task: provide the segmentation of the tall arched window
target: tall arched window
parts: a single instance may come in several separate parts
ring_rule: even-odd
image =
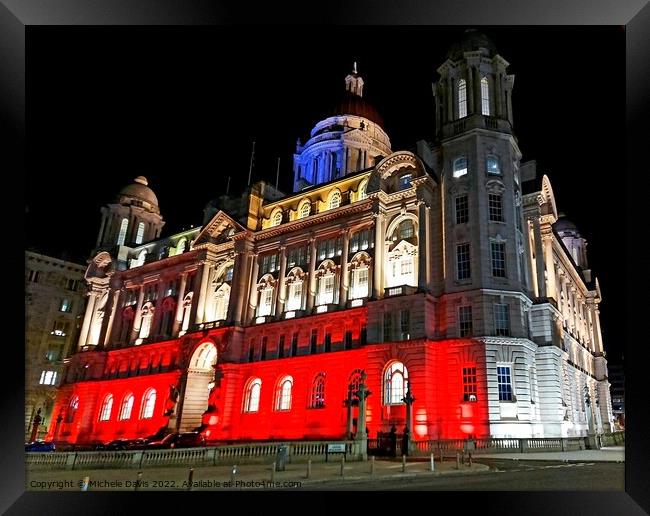
[[[229,301],[231,291],[231,287],[227,283],[223,283],[217,290],[215,294],[215,301],[214,320],[224,320],[227,318],[227,314]]]
[[[72,423],[74,420],[79,407],[79,396],[74,396],[71,400],[69,404],[68,410],[66,416],[66,423]]]
[[[120,409],[119,420],[124,421],[130,419],[134,402],[134,396],[131,392],[123,398]]]
[[[303,283],[304,274],[301,268],[293,268],[288,275],[286,283],[287,284],[286,311],[302,310],[303,287],[304,281]]]
[[[216,362],[217,358],[217,349],[215,345],[210,342],[206,342],[194,352],[191,363],[191,367],[194,369],[205,370],[209,371]]]
[[[358,200],[363,200],[367,198],[367,191],[366,193],[367,185],[367,180],[363,180],[360,184],[358,191]]]
[[[354,256],[350,263],[351,273],[350,290],[350,299],[361,299],[369,296],[369,269],[370,257],[365,253],[361,252]]]
[[[168,297],[163,300],[161,309],[162,311],[160,326],[160,335],[167,337],[171,336],[172,331],[172,327],[174,318],[176,305],[174,300],[172,297]]]
[[[453,177],[455,178],[460,177],[467,174],[468,170],[468,166],[467,159],[463,156],[454,160],[453,165]]]
[[[256,378],[250,381],[249,381],[245,390],[244,403],[243,412],[247,413],[251,413],[259,411],[259,405],[261,389],[262,382],[260,378]]]
[[[309,201],[304,201],[299,210],[299,218],[305,218],[309,216],[311,211],[311,205]]]
[[[339,207],[341,203],[341,196],[340,192],[336,191],[330,195],[328,206],[329,209],[334,209]]]
[[[273,309],[274,285],[274,279],[270,274],[261,279],[258,285],[259,299],[257,310],[257,316],[259,317],[272,315]]]
[[[144,305],[142,309],[141,326],[139,336],[139,338],[143,339],[149,337],[151,329],[152,322],[155,309],[152,303],[149,302]]]
[[[392,362],[386,369],[384,376],[384,404],[388,405],[395,404],[402,404],[406,391],[406,383],[408,380],[408,373],[403,363],[399,362]]]
[[[348,380],[347,397],[348,400],[353,399],[351,400],[357,399],[357,392],[359,391],[362,379],[362,369],[355,369],[351,374]]]
[[[113,398],[112,394],[108,394],[104,399],[101,408],[99,418],[100,421],[107,421],[110,419],[112,408],[113,402]]]
[[[325,407],[325,373],[320,372],[313,381],[310,399],[310,408],[321,408]]]
[[[317,302],[317,306],[335,303],[335,290],[336,266],[330,259],[322,263],[318,269]]]
[[[123,217],[120,227],[117,242],[118,245],[124,245],[127,231],[128,227],[128,219]]]
[[[386,258],[385,267],[386,287],[392,287],[406,285],[417,286],[417,268],[418,242],[416,222],[411,218],[403,218],[394,221],[389,228],[391,241]]]
[[[487,77],[482,77],[481,82],[481,87],[482,109],[482,114],[490,116],[490,109],[489,88],[488,81]]]
[[[458,106],[459,118],[463,118],[467,116],[467,102],[466,81],[462,78],[458,83]]]
[[[189,292],[184,298],[183,301],[182,330],[185,333],[189,327],[191,310],[193,296],[193,292]]]
[[[137,229],[135,242],[136,244],[140,244],[143,242],[145,226],[144,222],[139,222]]]
[[[293,380],[291,376],[284,376],[278,383],[276,395],[276,404],[275,406],[277,411],[287,411],[291,409],[292,395],[292,390]]]
[[[272,217],[271,224],[271,226],[279,226],[282,222],[282,213],[280,210],[276,211]]]
[[[155,389],[148,389],[143,398],[141,413],[141,419],[148,419],[153,417],[156,400],[156,393]]]

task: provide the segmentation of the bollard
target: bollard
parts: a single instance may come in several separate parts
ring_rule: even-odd
[[[89,477],[87,476],[83,478],[83,480],[81,488],[82,491],[88,491],[89,485]]]
[[[460,469],[460,452],[457,451],[456,456],[456,469]]]
[[[275,481],[276,463],[277,462],[273,462],[272,464],[271,473],[271,483],[274,483]]]
[[[188,479],[188,483],[187,490],[190,491],[192,487],[193,478],[194,470],[195,469],[191,468],[189,470]]]
[[[235,485],[235,483],[237,470],[237,466],[235,465],[233,465],[231,476],[231,482],[233,489]]]
[[[134,490],[137,491],[139,490],[139,487],[141,487],[142,481],[142,477],[143,473],[141,472],[142,471],[138,472]]]
[[[308,480],[311,476],[311,471],[312,461],[310,458],[307,463],[307,473],[306,477]]]
[[[430,471],[435,471],[435,464],[434,457],[434,453],[431,453],[430,456]]]
[[[406,470],[406,456],[404,453],[402,456],[402,472],[405,472]]]
[[[344,475],[344,465],[345,461],[344,457],[341,458],[340,471],[340,476],[343,477]]]
[[[375,463],[375,455],[371,456],[370,473],[370,475],[374,475]]]

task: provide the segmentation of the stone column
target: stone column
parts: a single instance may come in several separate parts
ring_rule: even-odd
[[[247,282],[249,278],[249,272],[251,268],[250,264],[251,258],[245,251],[240,251],[236,253],[233,280],[233,289],[231,292],[229,307],[229,319],[236,324],[241,324],[244,319],[245,300],[247,296]]]
[[[512,104],[511,99],[511,92],[507,90],[506,91],[506,102],[508,113],[508,119],[511,125],[513,124]]]
[[[113,294],[111,305],[110,315],[108,321],[105,331],[105,335],[102,341],[100,338],[100,340],[105,346],[109,345],[113,329],[115,325],[116,317],[116,313],[118,306],[119,306],[123,291],[122,289],[116,289]]]
[[[344,400],[344,405],[346,408],[346,432],[345,439],[349,439],[351,437],[353,428],[353,409],[355,402],[353,397],[353,393],[349,391],[348,396],[346,400]]]
[[[80,332],[78,347],[79,349],[86,345],[88,337],[89,330],[91,325],[92,319],[94,315],[98,292],[91,290],[89,293],[89,299],[87,305],[83,323]]]
[[[425,202],[420,200],[418,204],[418,290],[428,290],[428,283],[427,279],[428,275],[427,264],[428,248],[426,220],[427,222],[427,208]]]
[[[165,288],[165,281],[163,278],[159,278],[155,304],[155,310],[154,315],[152,320],[152,324],[150,332],[150,337],[154,338],[160,334],[160,324],[162,313],[162,303],[164,298]]]
[[[502,74],[498,72],[494,75],[495,79],[495,91],[494,95],[495,103],[495,111],[494,116],[501,117],[503,112],[502,101],[502,97],[503,93],[501,85],[501,80]]]
[[[447,76],[447,100],[446,98],[447,105],[447,122],[451,122],[454,118],[454,104],[453,100],[455,96],[453,88],[453,83],[451,77]]]
[[[177,301],[176,312],[173,324],[172,331],[172,336],[177,336],[181,326],[183,318],[183,303],[184,299],[188,273],[184,271],[181,275],[179,289],[177,295]]]
[[[254,319],[258,301],[257,282],[257,278],[259,270],[259,264],[258,253],[254,253],[252,256],[253,260],[250,287],[249,297],[248,314],[247,318],[249,322]]]
[[[474,72],[474,66],[467,66],[467,83],[466,87],[467,101],[467,112],[469,116],[475,113],[475,105],[474,98],[472,94],[473,90],[474,78],[473,80]]]
[[[201,280],[198,300],[196,317],[194,322],[198,324],[204,322],[205,312],[205,308],[207,296],[207,291],[211,270],[211,262],[205,261],[202,268],[201,274]]]
[[[373,296],[376,300],[383,296],[383,287],[384,251],[385,241],[383,225],[383,214],[375,214],[375,239],[373,263]]]
[[[535,248],[535,256],[537,279],[537,286],[538,288],[537,297],[542,298],[547,297],[546,286],[546,282],[544,276],[544,256],[540,226],[538,218],[533,221],[534,230]]]
[[[275,316],[278,317],[283,313],[286,300],[285,284],[286,268],[287,263],[286,246],[282,245],[279,247],[280,253],[280,267],[278,285],[277,290],[276,303]]]
[[[134,317],[133,327],[131,332],[131,336],[127,344],[129,344],[139,337],[140,330],[141,326],[142,316],[142,309],[144,297],[145,286],[143,283],[140,287],[137,304],[136,307]]]
[[[594,347],[597,353],[603,353],[602,336],[599,319],[599,315],[600,313],[597,307],[594,307],[593,315],[594,321],[593,328],[594,326],[594,336],[595,338]]]
[[[558,295],[556,291],[556,286],[555,267],[552,248],[552,238],[550,234],[546,234],[543,238],[543,245],[545,253],[544,259],[546,271],[546,288],[547,296],[558,301]]]
[[[345,307],[348,297],[349,287],[348,266],[349,244],[349,240],[350,232],[349,228],[345,228],[342,232],[343,241],[341,262],[340,271],[341,276],[340,279],[339,304],[341,307]]]
[[[316,245],[316,239],[312,236],[309,241],[310,249],[309,278],[308,276],[307,306],[307,310],[309,313],[313,309],[315,301],[315,280],[316,260],[317,256],[316,255],[317,250]]]

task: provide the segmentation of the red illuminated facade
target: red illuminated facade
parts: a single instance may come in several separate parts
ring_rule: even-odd
[[[143,176],[138,178],[105,207],[95,250],[86,274],[90,297],[76,353],[70,358],[54,411],[58,422],[50,427],[50,438],[70,442],[106,441],[197,429],[213,442],[300,439],[343,439],[362,431],[364,419],[370,436],[407,426],[414,440],[493,436],[506,437],[583,435],[591,429],[609,429],[611,406],[598,316],[599,288],[586,264],[585,239],[559,218],[549,179],[538,177],[533,163],[523,163],[512,129],[511,93],[514,77],[505,73],[508,65],[485,36],[469,31],[438,70],[442,77],[436,86],[436,142],[418,142],[418,152],[391,151],[389,139],[363,97],[363,80],[355,69],[345,80],[347,101],[313,128],[310,140],[297,146],[294,161],[294,193],[284,194],[262,181],[250,186],[240,198],[222,197],[207,206],[204,225],[161,239],[163,223],[156,196]],[[369,394],[362,414],[358,398],[362,375]],[[600,404],[584,404],[585,391]]]

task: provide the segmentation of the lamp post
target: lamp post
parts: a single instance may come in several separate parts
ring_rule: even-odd
[[[364,370],[361,374],[361,382],[359,386],[359,389],[356,394],[359,401],[359,409],[357,429],[356,440],[359,441],[360,449],[362,460],[367,460],[367,454],[368,436],[366,432],[366,398],[373,393],[366,389],[366,380],[367,376]]]
[[[407,382],[407,390],[406,395],[401,399],[406,405],[406,427],[408,431],[408,449],[411,453],[412,445],[412,436],[413,432],[412,425],[412,405],[416,398],[412,395],[410,385],[410,381]]]
[[[588,444],[590,449],[599,449],[597,440],[594,429],[594,425],[593,412],[591,406],[591,395],[589,389],[585,384],[584,389],[585,402],[587,415],[588,429]]]

